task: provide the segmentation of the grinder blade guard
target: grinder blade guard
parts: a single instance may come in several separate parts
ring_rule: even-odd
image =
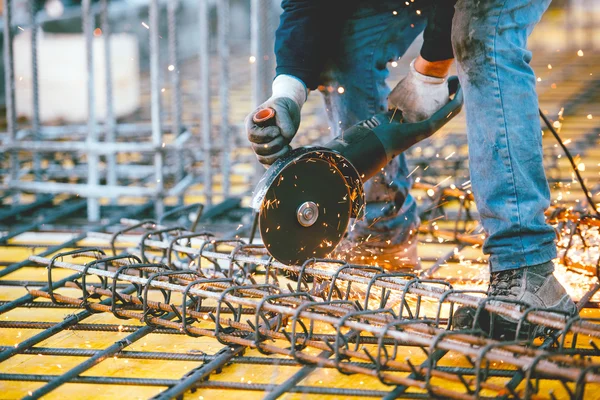
[[[269,254],[283,264],[299,264],[310,258],[322,258],[331,253],[343,238],[351,218],[363,218],[365,201],[362,185],[395,157],[422,140],[429,137],[460,112],[463,102],[462,92],[457,77],[450,77],[448,83],[451,100],[429,119],[415,123],[403,123],[401,111],[378,114],[353,126],[322,147],[314,146],[302,147],[292,150],[274,162],[261,179],[254,192],[252,206],[259,214],[259,228],[262,240]],[[274,123],[275,112],[271,109],[259,111],[254,118],[255,123],[265,126]]]

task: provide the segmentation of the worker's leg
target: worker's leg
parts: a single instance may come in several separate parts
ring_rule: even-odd
[[[387,97],[390,91],[385,81],[389,74],[387,63],[400,57],[424,28],[425,22],[412,5],[399,7],[397,1],[385,1],[374,4],[361,5],[348,20],[344,28],[339,48],[332,49],[333,57],[323,76],[322,90],[333,136],[337,135],[354,124],[373,115],[387,110]],[[396,257],[400,251],[400,258],[410,264],[416,264],[416,244],[414,236],[419,223],[416,204],[409,191],[412,185],[404,154],[394,160],[379,174],[366,183],[366,218],[350,227],[349,238],[354,242],[365,242],[371,253],[384,251],[388,257]],[[415,243],[406,250],[408,240]],[[349,261],[360,262],[361,256]]]
[[[492,272],[523,267],[547,262],[556,256],[555,231],[545,221],[544,212],[549,206],[550,194],[543,166],[542,143],[535,75],[530,65],[531,53],[526,48],[528,35],[539,20],[549,4],[551,0],[496,0],[490,1],[458,0],[453,25],[452,39],[461,83],[464,91],[472,186],[482,223],[488,235],[483,250],[490,258]]]
[[[490,255],[491,274],[488,295],[493,298],[519,301],[536,308],[550,308],[576,314],[576,306],[553,274],[554,266],[551,260],[556,257],[554,229],[545,222],[544,212],[549,205],[550,195],[543,167],[542,142],[534,73],[529,64],[532,55],[526,48],[527,38],[549,4],[551,0],[458,0],[453,24],[452,39],[465,101],[472,186],[482,223],[488,234],[483,251]],[[492,334],[496,339],[513,340],[518,324],[516,320],[495,315]],[[462,306],[454,315],[455,328],[470,328],[476,311]],[[481,318],[478,322],[484,327],[489,318]],[[521,335],[530,330],[522,325]],[[542,330],[536,328],[534,335],[538,335]]]

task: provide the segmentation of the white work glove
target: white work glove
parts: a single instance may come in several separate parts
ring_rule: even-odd
[[[449,101],[449,91],[446,77],[442,78],[427,76],[420,73],[415,70],[414,65],[415,61],[413,60],[410,65],[410,70],[407,76],[400,81],[390,94],[388,98],[388,110],[399,109],[402,113],[404,120],[410,123],[418,122],[429,118]]]
[[[268,100],[247,116],[245,122],[248,138],[260,163],[267,166],[271,164],[291,150],[290,143],[297,132],[300,122],[300,111],[307,98],[307,89],[303,82],[298,78],[288,75],[278,75],[272,83],[272,95]],[[253,116],[259,111],[270,107],[275,110],[275,124],[268,126],[259,126],[253,120]]]

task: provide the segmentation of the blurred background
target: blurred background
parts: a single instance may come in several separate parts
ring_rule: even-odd
[[[38,201],[56,206],[76,197],[87,203],[70,216],[93,222],[119,212],[119,207],[151,201],[157,216],[174,206],[198,201],[209,206],[234,197],[243,208],[256,181],[263,171],[248,148],[242,127],[244,117],[269,95],[274,72],[273,38],[281,10],[278,0],[85,0],[14,0],[3,3],[2,50],[0,101],[3,106],[0,139],[0,190],[1,208]],[[575,156],[594,196],[599,192],[600,152],[597,148],[600,113],[598,102],[599,84],[600,2],[592,0],[555,1],[530,39],[541,105]],[[409,150],[415,178],[436,184],[443,179],[445,185],[462,185],[469,180],[464,114],[435,136]],[[556,201],[577,203],[580,197],[577,185],[571,186],[573,172],[553,139],[545,139],[547,169]],[[320,93],[310,93],[296,145],[315,143],[329,138]],[[419,38],[402,60],[390,60],[390,86],[401,78],[420,47]]]

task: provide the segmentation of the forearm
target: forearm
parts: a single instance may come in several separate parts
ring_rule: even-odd
[[[284,0],[282,4],[283,12],[280,19],[280,24],[276,33],[275,50],[277,65],[277,75],[289,75],[294,76],[304,82],[308,89],[315,89],[319,84],[318,79],[325,63],[340,34],[344,11],[348,7],[343,7],[344,0]]]
[[[424,42],[419,56],[415,62],[415,68],[418,72],[428,76],[441,77],[445,77],[448,73],[453,61],[454,56],[451,41],[452,22],[454,14],[454,6],[457,0],[438,0],[433,2],[428,12],[427,26],[424,32]]]

